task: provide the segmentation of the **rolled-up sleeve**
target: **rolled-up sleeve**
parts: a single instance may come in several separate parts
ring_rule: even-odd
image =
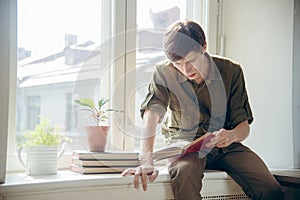
[[[153,77],[148,87],[148,92],[144,101],[142,102],[140,111],[142,119],[145,111],[145,110],[149,109],[149,110],[153,111],[159,115],[159,123],[161,122],[164,117],[165,113],[166,113],[169,100],[169,92],[166,86],[166,82],[162,73],[157,67],[155,73],[154,71]]]
[[[228,128],[232,128],[231,129],[235,127],[240,123],[248,119],[248,123],[251,124],[253,120],[253,116],[252,113],[248,99],[243,72],[241,67],[238,67],[236,71],[234,73],[231,87],[228,105],[227,120],[226,118]]]

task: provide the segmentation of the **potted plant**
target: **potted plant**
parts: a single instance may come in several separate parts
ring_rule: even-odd
[[[18,156],[19,160],[23,166],[26,170],[26,174],[31,175],[57,174],[57,166],[58,160],[64,152],[65,142],[69,142],[72,140],[61,133],[59,126],[52,126],[48,118],[44,117],[40,117],[40,123],[35,126],[34,130],[28,130],[24,137],[23,142],[19,146]],[[21,154],[24,147],[27,151],[26,158],[26,164],[22,159]],[[62,144],[60,152],[57,151]]]
[[[93,99],[89,98],[82,98],[74,100],[74,102],[84,107],[80,110],[85,110],[91,113],[90,114],[89,116],[93,118],[95,120],[96,124],[97,125],[91,126],[87,126],[85,127],[87,135],[89,150],[93,152],[104,152],[105,150],[107,139],[107,135],[109,130],[109,126],[104,123],[108,121],[107,112],[112,111],[116,111],[120,112],[122,111],[111,109],[104,109],[104,105],[109,102],[109,99],[107,99],[101,98],[96,104]]]

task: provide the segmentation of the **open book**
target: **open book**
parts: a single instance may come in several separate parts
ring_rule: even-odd
[[[208,134],[203,135],[197,139],[191,142],[187,141],[181,141],[173,143],[167,146],[161,148],[154,151],[154,160],[156,161],[172,157],[178,156],[182,156],[189,153],[203,151],[208,149],[209,148],[204,145],[208,142],[209,142],[212,137],[214,137],[214,135],[210,133],[206,133]]]

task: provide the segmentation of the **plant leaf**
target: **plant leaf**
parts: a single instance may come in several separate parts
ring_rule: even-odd
[[[110,100],[108,99],[100,99],[98,102],[98,107],[100,111],[104,105]]]
[[[52,126],[48,118],[40,116],[40,123],[36,125],[34,129],[32,130],[27,130],[27,133],[23,135],[24,140],[18,145],[21,146],[24,144],[27,148],[28,147],[39,145],[44,145],[51,146],[60,144],[63,140],[67,141],[71,141],[71,139],[67,137],[60,133],[61,129],[57,126]]]
[[[89,98],[79,98],[81,99],[77,99],[73,101],[83,106],[87,106],[91,108],[91,109],[95,109],[95,105],[93,99]]]
[[[109,109],[105,110],[108,112],[114,111],[112,112],[123,112],[123,110]]]

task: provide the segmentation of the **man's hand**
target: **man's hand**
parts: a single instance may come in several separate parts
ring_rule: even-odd
[[[130,175],[134,175],[134,188],[138,189],[140,182],[140,178],[142,183],[142,184],[144,192],[145,191],[147,190],[147,185],[148,181],[152,182],[157,178],[158,174],[158,170],[154,168],[153,153],[153,149],[155,138],[156,133],[156,129],[159,119],[159,115],[157,114],[153,111],[146,109],[143,116],[143,126],[144,128],[141,134],[141,138],[140,145],[141,143],[140,154],[140,166],[135,168],[129,168],[124,170],[121,175],[124,176]]]
[[[151,165],[145,166],[146,165],[141,165],[141,166],[134,168],[129,168],[124,170],[121,175],[124,176],[130,175],[134,175],[134,188],[139,188],[139,184],[140,178],[142,183],[143,189],[145,192],[147,189],[147,184],[149,179],[149,182],[153,182],[157,177],[159,173],[160,172]]]
[[[220,130],[213,133],[214,134],[216,135],[216,141],[215,146],[219,148],[226,147],[230,145],[231,144],[236,141],[236,135],[235,135],[233,130],[229,130],[221,129]]]
[[[236,138],[234,133],[233,130],[229,130],[221,129],[218,131],[214,131],[216,132],[210,133],[214,135],[206,145],[206,147],[212,148],[214,147],[223,148],[221,147],[226,147],[235,142]]]
[[[212,133],[211,134],[215,135],[211,139],[206,145],[206,147],[213,148],[214,146],[219,148],[226,147],[235,142],[240,142],[247,138],[249,134],[250,130],[250,129],[247,119],[239,124],[233,129],[231,130],[221,129]]]

